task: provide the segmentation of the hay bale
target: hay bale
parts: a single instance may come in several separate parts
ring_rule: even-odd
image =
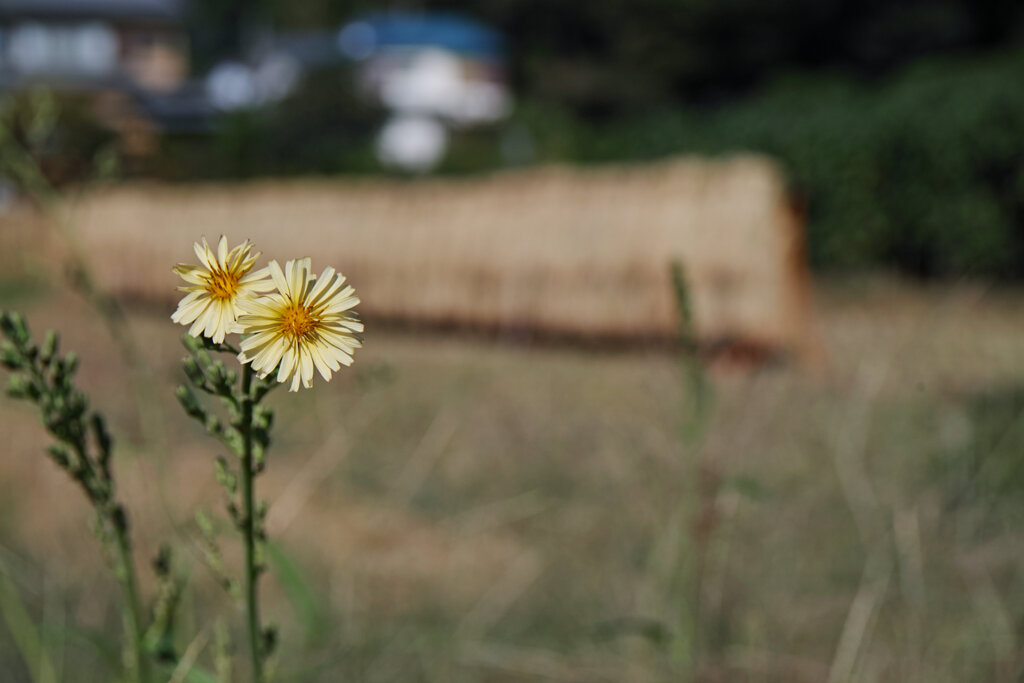
[[[37,212],[29,206],[21,204],[16,204],[9,206],[4,206],[0,212],[0,280],[16,280],[32,274],[40,269],[39,259],[46,250],[46,228],[41,223]]]
[[[802,233],[789,204],[782,174],[768,159],[745,156],[722,160],[685,159],[650,166],[592,169],[548,168],[469,179],[439,179],[410,182],[383,180],[311,180],[199,186],[123,185],[83,196],[73,207],[74,221],[101,283],[122,295],[168,301],[176,282],[169,269],[174,262],[192,260],[191,242],[204,234],[213,241],[223,232],[233,243],[251,237],[268,259],[311,255],[316,271],[329,264],[347,274],[363,301],[360,310],[367,317],[501,329],[525,329],[560,335],[621,338],[670,337],[678,330],[668,263],[680,259],[688,276],[698,332],[704,341],[731,340],[800,353],[808,349],[808,292]]]

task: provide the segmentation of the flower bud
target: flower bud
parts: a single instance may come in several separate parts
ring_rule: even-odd
[[[205,427],[208,433],[212,435],[218,434],[222,428],[221,420],[216,416],[212,414],[206,414]]]
[[[216,479],[229,495],[234,495],[237,490],[237,478],[228,468],[227,461],[222,457],[218,457],[215,463],[215,473]]]
[[[29,333],[25,319],[20,313],[10,312],[0,313],[0,330],[17,344],[22,345],[26,343],[30,338]]]
[[[39,392],[37,387],[26,377],[22,375],[15,374],[10,376],[8,381],[7,392],[12,398],[21,399],[31,399],[38,398]]]
[[[193,391],[188,387],[184,385],[180,385],[176,391],[176,397],[187,414],[195,419],[206,420],[206,412],[202,407]]]
[[[63,468],[68,468],[70,459],[68,448],[61,444],[51,444],[46,449],[51,458],[55,461],[57,465]]]
[[[9,370],[15,370],[20,369],[24,366],[24,361],[12,343],[5,340],[0,346],[0,363]]]
[[[182,345],[192,354],[193,354],[203,348],[202,341],[187,334],[182,336]]]
[[[91,416],[90,423],[96,442],[101,454],[106,457],[110,454],[112,446],[112,439],[106,426],[104,418],[99,413],[95,413]]]
[[[187,358],[183,363],[183,368],[188,378],[196,385],[201,387],[205,385],[206,380],[205,376],[194,358]]]
[[[40,359],[44,365],[49,365],[56,353],[58,347],[59,339],[57,333],[51,330],[47,332],[44,342],[41,349]]]

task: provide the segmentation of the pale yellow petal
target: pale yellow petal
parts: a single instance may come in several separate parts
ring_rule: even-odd
[[[207,255],[208,250],[205,246],[206,242],[204,237],[201,242],[195,242],[193,246],[196,256],[203,268],[209,271],[212,267],[208,260]]]
[[[288,292],[292,301],[297,302],[302,301],[309,272],[309,265],[310,259],[305,259],[291,260],[286,265],[286,274],[289,285]]]
[[[278,291],[283,295],[287,295],[289,288],[288,281],[277,260],[269,262],[268,267],[272,279]]]
[[[335,272],[333,268],[328,266],[317,280],[313,288],[309,293],[307,300],[310,306],[315,306],[318,299],[323,292],[330,286],[334,285],[334,279],[333,277]]]
[[[217,262],[222,268],[226,268],[227,264],[228,248],[228,242],[225,235],[221,235],[218,243],[217,254]]]
[[[284,353],[281,359],[280,367],[278,371],[277,380],[279,382],[285,382],[292,374],[295,369],[296,363],[296,354],[294,348],[289,347]]]
[[[287,346],[281,339],[275,339],[258,352],[253,360],[253,367],[257,368],[261,372],[261,376],[265,376],[269,374],[278,367]]]
[[[299,356],[301,373],[303,385],[307,387],[311,384],[314,369],[312,357],[308,347],[310,346],[308,343],[301,346]]]

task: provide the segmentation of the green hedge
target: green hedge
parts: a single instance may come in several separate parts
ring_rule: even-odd
[[[1024,48],[1000,54],[923,62],[886,80],[860,84],[843,73],[782,78],[754,95],[713,108],[673,106],[598,126],[547,100],[521,102],[511,123],[486,130],[457,132],[441,173],[469,173],[497,168],[509,162],[498,149],[511,138],[526,138],[534,162],[601,163],[651,159],[685,153],[712,154],[759,150],[783,162],[796,196],[807,208],[811,263],[819,270],[890,268],[927,277],[965,276],[1024,279],[1024,89],[1019,84],[1024,68]],[[278,109],[224,120],[212,143],[205,139],[191,146],[166,143],[159,176],[182,178],[383,172],[372,156],[372,136],[384,114],[359,103],[335,83],[338,74],[327,74],[327,87],[310,87]]]
[[[693,112],[665,111],[599,128],[565,125],[564,116],[548,115],[533,123],[538,130],[559,130],[558,141],[546,146],[543,133],[538,137],[549,156],[586,162],[655,158],[680,153],[720,154],[742,150],[762,151],[778,158],[787,168],[795,192],[807,204],[811,261],[818,268],[892,267],[924,276],[968,275],[1018,279],[1024,276],[1024,91],[1019,82],[1024,69],[1024,50],[979,60],[930,62],[913,68],[888,81],[868,87],[834,76],[783,80],[750,99],[713,111]]]

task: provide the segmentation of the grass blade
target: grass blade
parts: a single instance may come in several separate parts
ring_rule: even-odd
[[[274,573],[303,626],[306,640],[312,643],[318,641],[325,632],[327,618],[322,604],[322,600],[312,589],[300,570],[281,547],[269,542],[266,546],[267,555],[274,569]]]
[[[51,659],[39,632],[20,598],[18,591],[4,563],[0,559],[0,613],[20,653],[27,665],[32,679],[35,683],[57,683],[57,678]]]

